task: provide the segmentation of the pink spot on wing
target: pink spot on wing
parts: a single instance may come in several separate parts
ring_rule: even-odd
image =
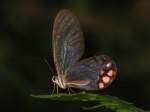
[[[114,73],[113,70],[109,70],[107,74],[109,75],[107,76],[113,76]]]
[[[104,88],[104,84],[103,83],[99,83],[99,88],[102,88],[100,89]]]
[[[116,75],[116,71],[114,71],[113,74]]]
[[[103,82],[105,83],[109,83],[110,79],[111,78],[107,76],[103,76],[105,77],[102,77]]]

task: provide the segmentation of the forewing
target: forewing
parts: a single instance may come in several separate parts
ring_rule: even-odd
[[[101,55],[99,56],[95,56],[81,61],[75,64],[70,70],[67,74],[66,78],[67,82],[67,85],[70,87],[72,87],[85,90],[95,90],[102,89],[108,86],[113,81],[115,77],[117,72],[117,68],[116,65],[113,60],[109,57],[105,55]]]
[[[52,41],[53,53],[54,61],[56,69],[58,75],[65,74],[68,70],[74,64],[80,59],[83,54],[84,50],[84,40],[82,31],[79,23],[77,19],[72,12],[71,12],[67,10],[63,10],[59,12],[55,19],[53,29],[53,36]]]

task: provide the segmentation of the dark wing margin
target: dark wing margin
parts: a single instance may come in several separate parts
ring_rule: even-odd
[[[74,14],[68,10],[65,9],[65,10],[60,11],[56,17],[54,22],[53,31],[52,43],[53,53],[54,61],[56,69],[58,75],[65,74],[70,68],[73,64],[74,64],[80,59],[84,52],[84,40],[82,30],[78,21]]]

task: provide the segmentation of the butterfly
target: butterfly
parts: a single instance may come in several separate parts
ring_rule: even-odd
[[[60,11],[56,17],[54,23],[53,28],[52,43],[54,62],[57,73],[57,76],[53,76],[52,80],[55,84],[61,88],[65,89],[66,88],[76,88],[84,90],[99,90],[105,88],[110,85],[115,78],[117,72],[117,68],[115,62],[108,56],[104,55],[94,56],[87,59],[82,60],[78,62],[78,60],[82,57],[85,48],[84,43],[83,33],[79,23],[77,19],[74,14],[70,11],[66,9]]]

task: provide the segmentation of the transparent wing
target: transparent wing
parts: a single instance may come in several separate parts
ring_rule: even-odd
[[[85,90],[95,90],[102,89],[108,86],[113,81],[115,77],[117,72],[117,68],[116,65],[113,60],[109,57],[105,55],[99,55],[101,56],[96,56],[80,61],[73,66],[69,71],[66,76],[67,84],[70,87],[72,87]]]
[[[77,19],[72,12],[71,12],[67,10],[61,10],[56,17],[55,22],[54,20],[53,32],[52,45],[53,49],[53,53],[54,61],[56,69],[58,75],[65,74],[71,66],[77,62],[81,57],[83,55],[84,49],[84,40],[82,31],[79,23]]]

